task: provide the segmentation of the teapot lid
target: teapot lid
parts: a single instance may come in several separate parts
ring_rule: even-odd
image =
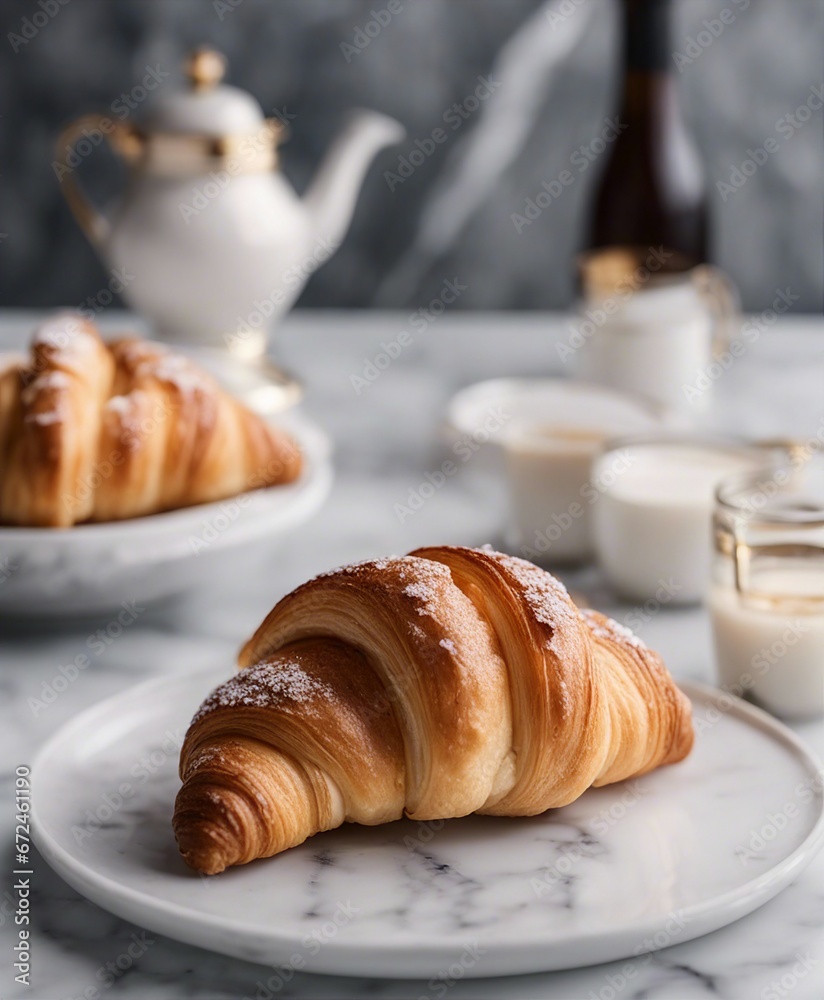
[[[221,82],[226,71],[226,59],[221,53],[211,48],[201,47],[190,53],[183,67],[189,83],[187,88],[161,88],[148,110],[143,125],[148,129],[171,133],[199,134],[220,137],[229,134],[254,133],[260,129],[265,119],[259,104],[248,92]]]
[[[204,47],[194,50],[188,57],[184,66],[190,87],[182,89],[169,88],[158,93],[141,123],[126,121],[112,138],[116,148],[132,166],[152,173],[173,176],[186,176],[223,168],[235,173],[268,171],[277,165],[276,149],[286,129],[277,118],[265,118],[259,103],[247,92],[221,82],[226,69],[226,58],[215,50]]]

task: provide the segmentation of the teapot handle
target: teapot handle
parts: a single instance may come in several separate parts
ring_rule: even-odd
[[[89,114],[79,118],[64,129],[57,141],[55,167],[63,195],[77,222],[91,243],[97,247],[106,240],[110,231],[110,221],[92,204],[73,175],[78,164],[79,153],[75,154],[75,146],[83,138],[90,142],[89,133],[94,132],[106,139],[116,153],[123,153],[128,145],[139,141],[132,127],[122,122],[116,122],[103,114]]]
[[[719,358],[729,347],[740,327],[741,321],[741,304],[739,294],[732,280],[718,268],[705,263],[696,267],[693,272],[693,278],[702,296],[708,304],[713,320],[712,354],[714,358]]]

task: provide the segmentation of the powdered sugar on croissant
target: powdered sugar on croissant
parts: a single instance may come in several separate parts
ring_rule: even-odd
[[[213,378],[187,359],[161,345],[131,337],[105,344],[92,324],[73,314],[62,314],[45,323],[34,335],[30,357],[0,369],[0,524],[65,527],[82,521],[123,519],[226,498],[254,488],[293,481],[300,472],[301,456],[294,442],[221,389]]]
[[[685,758],[693,742],[690,706],[657,656],[627,630],[595,611],[578,611],[561,583],[529,562],[487,550],[441,547],[418,550],[409,556],[365,562],[321,575],[282,599],[240,653],[241,672],[214,692],[195,716],[182,749],[174,826],[181,853],[190,866],[207,873],[274,854],[345,821],[374,824],[399,818],[444,819],[480,812],[511,816],[535,814],[572,802],[589,787],[622,780]]]

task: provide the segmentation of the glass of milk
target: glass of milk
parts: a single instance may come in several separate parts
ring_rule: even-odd
[[[593,464],[607,440],[615,435],[657,431],[668,424],[669,414],[649,402],[597,386],[570,380],[548,379],[533,383],[528,408],[525,400],[504,431],[501,439],[505,458],[505,476],[509,492],[508,544],[523,557],[552,566],[587,562],[593,558],[592,513],[600,495],[600,486],[593,478]]]
[[[600,500],[593,508],[594,537],[599,563],[610,584],[622,597],[635,601],[657,600],[661,603],[683,604],[696,603],[704,597],[709,583],[712,558],[712,517],[715,489],[721,479],[732,473],[755,469],[764,463],[766,451],[742,441],[690,434],[654,436],[612,441],[595,464],[594,479],[600,486]]]
[[[717,269],[706,265],[678,270],[678,262],[663,259],[651,249],[646,253],[627,248],[593,252],[581,258],[582,294],[578,321],[568,341],[578,360],[578,373],[586,380],[645,396],[686,415],[706,410],[715,378],[716,357],[722,355],[740,319],[738,298],[730,279]]]
[[[715,557],[708,603],[712,621],[720,683],[727,691],[750,698],[778,716],[790,718],[821,717],[824,713],[824,457],[795,452],[791,461],[780,467],[725,479],[717,489],[715,515]]]

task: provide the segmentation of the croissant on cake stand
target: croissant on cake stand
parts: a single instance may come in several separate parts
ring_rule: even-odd
[[[592,610],[579,611],[556,578],[524,560],[487,550],[442,546],[340,568],[304,584],[280,601],[240,652],[240,671],[207,698],[191,723],[180,753],[181,785],[172,824],[185,863],[207,874],[280,852],[347,821],[375,825],[407,816],[417,820],[447,819],[476,812],[508,816],[532,815],[573,802],[589,787],[614,783],[684,759],[694,743],[690,706],[659,658],[624,627]]]
[[[75,314],[61,314],[42,325],[33,338],[30,358],[8,364],[0,372],[0,524],[65,527],[84,521],[119,520],[227,498],[251,489],[293,481],[301,471],[301,455],[294,441],[221,389],[215,380],[186,358],[157,344],[131,336],[105,344],[94,326]]]

